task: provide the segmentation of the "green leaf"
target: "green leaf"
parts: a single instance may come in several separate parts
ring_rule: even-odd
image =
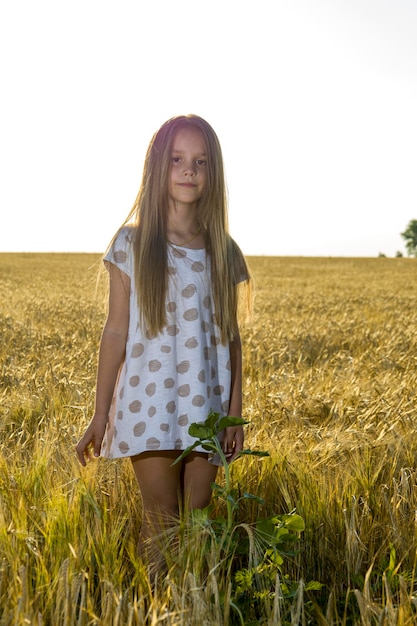
[[[257,520],[256,524],[256,528],[258,532],[268,538],[273,538],[276,530],[275,526],[272,522],[272,518],[262,518]]]
[[[278,542],[283,544],[289,542],[295,542],[299,540],[298,536],[295,534],[287,532],[287,530],[283,528],[279,528],[281,529],[277,529],[276,536],[275,538],[277,543],[279,543]]]
[[[191,511],[193,522],[199,524],[203,524],[210,521],[211,507],[208,506],[203,509],[195,509]]]
[[[203,423],[192,423],[188,429],[188,433],[193,437],[200,439],[210,439],[214,437],[215,433],[213,429],[208,427]]]
[[[224,487],[216,483],[211,483],[211,485],[212,491],[217,493],[218,494],[224,494],[225,490]]]
[[[237,585],[237,590],[236,588],[237,593],[241,593],[245,591],[250,590],[252,586],[252,572],[246,569],[242,569],[235,573],[235,582]]]
[[[297,532],[302,532],[305,528],[305,524],[303,519],[298,514],[292,513],[290,514],[284,514],[280,515],[272,516],[271,520],[274,525],[278,527],[284,527],[287,529]]]
[[[231,505],[234,510],[236,510],[238,509],[238,505],[236,501],[235,500],[232,495],[228,494],[226,497],[226,501]]]
[[[269,558],[272,563],[277,566],[281,566],[284,562],[284,560],[280,553],[275,550],[270,549],[265,552]]]
[[[316,590],[320,591],[325,585],[319,582],[315,581],[309,581],[305,586],[305,590],[307,591]]]
[[[297,532],[301,532],[305,530],[305,524],[303,519],[297,514],[291,514],[285,521],[285,527],[290,530]]]
[[[256,450],[245,449],[240,452],[238,456],[249,455],[260,457],[269,457],[270,453],[266,451]]]
[[[262,505],[265,504],[265,500],[262,498],[258,496],[248,493],[245,492],[243,495],[243,499],[248,500],[253,500],[257,502]]]
[[[210,412],[207,418],[204,423],[204,425],[213,430],[214,433],[216,425],[216,424],[221,414],[213,412]]]
[[[200,442],[198,441],[196,442],[185,449],[181,454],[172,464],[173,465],[174,465],[179,462],[189,454],[195,448],[200,445]]]
[[[223,430],[228,427],[232,427],[237,426],[248,424],[249,422],[243,419],[244,418],[229,416],[225,416],[220,419],[217,423],[216,427],[216,431],[219,432]]]

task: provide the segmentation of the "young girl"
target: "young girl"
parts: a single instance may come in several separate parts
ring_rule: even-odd
[[[244,257],[228,233],[226,194],[221,148],[215,132],[206,121],[194,114],[170,119],[153,136],[146,155],[141,186],[135,203],[124,224],[115,236],[104,258],[110,281],[108,314],[100,344],[94,416],[76,448],[79,460],[85,466],[91,446],[95,457],[130,457],[141,493],[143,508],[140,553],[157,562],[152,540],[178,516],[180,504],[185,503],[191,508],[203,508],[209,504],[217,469],[203,449],[197,448],[180,463],[172,464],[182,451],[195,441],[188,433],[190,423],[204,421],[211,410],[223,415],[242,416],[241,348],[237,321],[238,283],[249,287],[249,273]],[[242,426],[224,430],[222,444],[230,463],[242,449],[244,437]]]

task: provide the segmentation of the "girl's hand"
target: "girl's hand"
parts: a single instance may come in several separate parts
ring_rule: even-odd
[[[90,445],[93,449],[94,457],[99,457],[103,438],[106,430],[107,419],[98,416],[94,416],[81,439],[76,446],[76,450],[80,463],[85,467],[87,461],[91,460]]]
[[[223,449],[226,457],[229,464],[234,460],[243,449],[244,433],[243,426],[238,426],[234,427],[226,427],[225,432],[223,443]]]

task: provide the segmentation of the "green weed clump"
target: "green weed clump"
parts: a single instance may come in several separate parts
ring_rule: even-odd
[[[84,469],[77,462],[73,447],[92,415],[98,344],[105,316],[106,282],[98,279],[99,255],[0,254],[0,596],[0,625],[143,625],[313,624],[328,625],[410,625],[416,623],[417,390],[417,273],[414,259],[249,258],[255,281],[255,315],[242,332],[244,351],[244,413],[247,449],[269,453],[262,459],[248,453],[218,474],[211,508],[185,517],[167,538],[168,574],[152,585],[136,553],[141,514],[140,496],[129,462],[97,460]]]
[[[198,543],[198,554],[194,555],[193,560],[206,554],[208,541],[209,545],[209,572],[216,572],[216,579],[226,582],[226,587],[220,584],[219,603],[222,609],[221,614],[229,618],[223,623],[238,624],[278,623],[294,610],[293,599],[299,597],[303,591],[321,589],[321,584],[313,581],[304,586],[285,575],[284,558],[296,556],[297,552],[294,548],[304,527],[304,521],[295,512],[258,517],[251,524],[237,521],[237,514],[244,503],[250,501],[262,506],[265,501],[258,496],[232,487],[232,469],[236,465],[229,465],[218,436],[225,428],[246,425],[246,421],[238,417],[223,417],[212,411],[203,423],[192,423],[188,431],[197,440],[183,452],[173,464],[179,462],[198,446],[219,459],[224,471],[224,485],[212,483],[214,503],[202,511],[192,511],[187,516],[189,534],[177,554],[186,553],[189,559],[190,537],[195,544],[195,532],[203,528],[205,536]],[[260,450],[243,449],[234,462],[241,457],[267,457],[270,453]],[[217,502],[224,504],[225,515],[215,513]],[[298,600],[298,620],[302,613],[301,604]],[[204,572],[208,569],[203,566],[198,569]],[[207,546],[201,551],[201,543]]]

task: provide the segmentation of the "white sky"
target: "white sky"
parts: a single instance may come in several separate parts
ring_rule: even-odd
[[[411,219],[417,219],[417,0],[212,0],[208,2],[161,0],[4,0],[0,6],[0,251],[103,251],[133,203],[139,185],[145,151],[153,132],[171,115],[193,112],[206,118],[216,130],[223,148],[229,189],[231,232],[247,255],[362,256],[393,255],[406,247],[400,235]]]

